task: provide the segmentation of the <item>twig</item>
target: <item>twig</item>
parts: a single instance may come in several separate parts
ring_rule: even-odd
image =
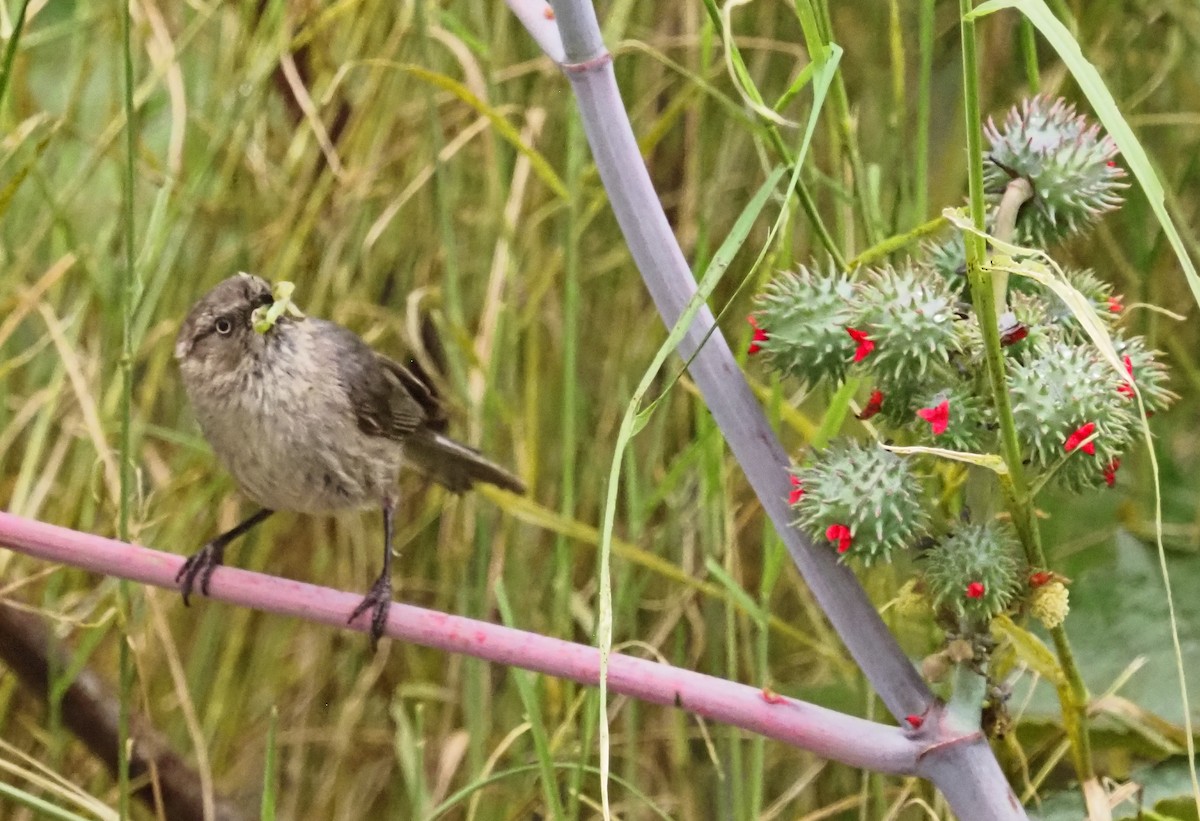
[[[766,697],[761,689],[651,661],[613,653],[608,659],[608,685],[613,691],[661,705],[673,706],[772,738],[845,764],[897,775],[914,775],[922,748],[941,739],[918,739],[901,730],[788,698]],[[599,653],[595,648],[463,617],[394,602],[383,634],[395,639],[595,685],[599,676]],[[37,558],[173,590],[182,557],[0,512],[0,543]],[[213,575],[209,591],[212,599],[365,633],[366,623],[347,625],[346,619],[362,596],[224,566]]]
[[[136,782],[149,775],[149,781],[134,789],[133,794],[152,810],[161,810],[165,817],[182,821],[201,821],[205,818],[203,796],[198,774],[170,745],[167,739],[151,725],[148,719],[135,713],[130,716],[131,732],[130,777]],[[51,660],[59,670],[71,666],[66,651],[52,635],[43,618],[0,604],[0,657],[35,697],[45,699],[49,689]],[[115,775],[117,771],[118,729],[118,696],[91,668],[84,667],[60,697],[64,724]],[[241,821],[250,817],[227,798],[215,796],[215,821]],[[161,799],[161,808],[157,807],[156,797]]]

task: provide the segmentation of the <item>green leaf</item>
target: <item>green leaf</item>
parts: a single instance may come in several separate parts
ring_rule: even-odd
[[[1058,687],[1066,683],[1060,666],[1054,654],[1037,636],[1016,624],[1008,616],[1002,615],[993,619],[991,623],[991,631],[997,639],[1006,639],[1011,642],[1018,658],[1026,663],[1029,668]]]
[[[1002,476],[1008,474],[1008,469],[1002,457],[994,454],[984,454],[923,446],[895,446],[883,444],[883,448],[899,455],[927,455],[986,468]]]

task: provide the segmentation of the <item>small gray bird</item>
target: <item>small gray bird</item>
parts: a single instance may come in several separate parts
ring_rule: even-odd
[[[206,439],[245,494],[262,509],[208,543],[188,559],[176,576],[186,605],[198,578],[200,591],[206,595],[213,570],[223,562],[224,547],[278,510],[314,514],[381,505],[384,523],[383,570],[366,597],[349,616],[349,623],[370,609],[372,644],[381,636],[392,598],[391,563],[398,472],[403,464],[411,466],[458,494],[483,481],[520,494],[526,489],[519,479],[471,448],[444,436],[448,416],[429,386],[411,370],[373,351],[359,336],[337,324],[277,309],[271,286],[261,278],[242,273],[222,281],[193,306],[180,331],[175,348],[184,386]]]

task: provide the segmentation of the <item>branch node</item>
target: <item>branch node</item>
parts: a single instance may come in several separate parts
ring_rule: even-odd
[[[924,748],[918,752],[917,757],[919,763],[926,755],[944,750],[945,749],[962,744],[972,743],[978,740],[984,739],[984,733],[980,729],[975,731],[933,743]]]
[[[568,74],[583,74],[598,71],[613,61],[613,57],[611,52],[605,51],[598,55],[581,62],[575,63],[562,62],[560,65],[563,71]]]

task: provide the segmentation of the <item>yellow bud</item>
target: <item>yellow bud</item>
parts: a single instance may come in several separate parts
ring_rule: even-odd
[[[1055,580],[1034,589],[1030,603],[1030,612],[1045,625],[1047,629],[1052,629],[1062,624],[1069,611],[1069,592],[1062,582]]]

